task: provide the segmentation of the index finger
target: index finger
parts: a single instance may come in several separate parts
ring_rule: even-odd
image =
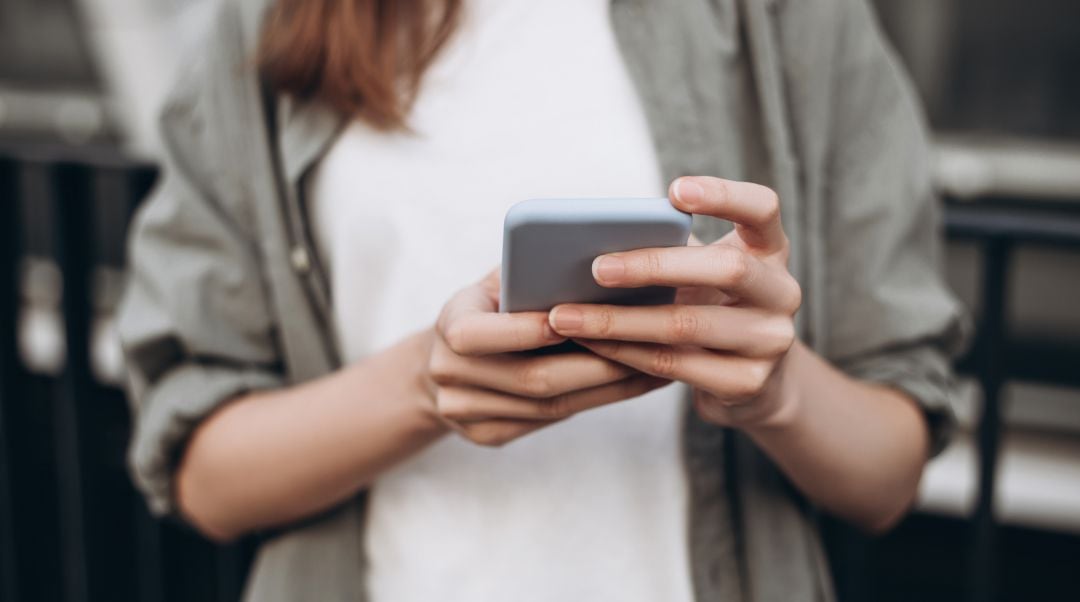
[[[446,305],[436,324],[436,331],[451,350],[460,355],[482,355],[530,350],[553,345],[565,341],[565,337],[558,335],[549,325],[547,312],[497,313],[497,293],[493,297],[493,281],[490,275],[484,280],[457,293]],[[494,284],[497,289],[497,279]]]
[[[768,187],[746,182],[740,182],[705,176],[688,176],[676,179],[672,184],[669,195],[674,206],[686,213],[706,215],[734,222],[742,239],[749,247],[769,253],[782,249],[787,243],[780,216],[780,203],[777,194]]]

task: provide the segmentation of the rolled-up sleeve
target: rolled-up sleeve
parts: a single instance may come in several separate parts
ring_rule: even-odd
[[[845,0],[834,91],[833,116],[824,223],[829,326],[825,348],[831,360],[854,377],[891,386],[907,393],[924,407],[932,431],[933,451],[941,450],[953,423],[951,404],[955,391],[950,359],[964,347],[968,332],[966,316],[942,277],[943,238],[940,203],[932,187],[927,129],[914,94],[896,58],[886,44],[865,0]]]
[[[230,154],[228,141],[216,139],[224,128],[215,121],[215,88],[205,58],[190,61],[162,115],[162,132],[167,147],[162,182],[135,217],[129,240],[129,280],[117,321],[127,363],[135,429],[128,457],[134,480],[156,514],[175,512],[173,485],[175,468],[192,431],[217,408],[243,392],[281,386],[283,380],[275,326],[252,220],[246,216],[242,169]],[[206,56],[222,61],[210,47]]]

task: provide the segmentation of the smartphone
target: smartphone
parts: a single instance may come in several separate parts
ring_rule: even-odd
[[[674,301],[675,289],[668,287],[648,287],[632,289],[604,288],[595,283],[591,269],[594,258],[603,254],[646,248],[682,246],[687,245],[693,217],[674,208],[667,198],[606,198],[602,199],[532,199],[516,203],[505,216],[500,301],[500,312],[546,311],[561,303],[592,303],[630,305],[668,304]]]

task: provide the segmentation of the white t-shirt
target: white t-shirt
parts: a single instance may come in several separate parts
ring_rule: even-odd
[[[618,50],[609,19],[608,0],[468,0],[463,25],[428,73],[409,121],[414,133],[383,133],[353,122],[315,171],[309,192],[316,238],[330,268],[335,322],[345,360],[353,361],[379,351],[433,322],[451,294],[482,277],[500,262],[502,219],[510,204],[531,197],[662,196],[665,191],[643,113]],[[480,447],[450,435],[378,478],[369,499],[365,544],[370,562],[368,589],[374,602],[597,600],[684,602],[692,599],[687,544],[687,486],[680,448],[682,385],[673,385],[633,400],[586,412],[498,449]]]

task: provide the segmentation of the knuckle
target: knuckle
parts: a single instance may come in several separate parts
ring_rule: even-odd
[[[654,352],[650,362],[650,373],[664,378],[674,376],[678,368],[678,359],[677,355],[673,349],[669,347],[661,347]]]
[[[435,326],[435,331],[437,335],[437,338],[444,339],[447,327],[450,322],[448,306],[444,306],[436,319]]]
[[[651,250],[642,252],[639,257],[638,265],[641,277],[646,280],[653,280],[660,276],[664,273],[664,262],[660,253]]]
[[[767,187],[763,187],[763,216],[766,222],[774,222],[780,219],[781,212],[781,203],[778,193],[774,190]]]
[[[720,205],[729,204],[732,198],[732,193],[728,181],[718,178],[711,178],[705,187],[707,200],[713,204]]]
[[[549,397],[553,392],[554,386],[551,377],[550,371],[544,364],[538,363],[530,363],[521,369],[519,376],[519,383],[523,391],[528,395],[535,397]]]
[[[457,354],[466,354],[468,350],[468,331],[465,325],[460,322],[451,322],[444,327],[443,339],[450,350]]]
[[[695,311],[685,306],[680,306],[672,312],[668,329],[670,334],[670,338],[674,341],[686,341],[694,339],[700,332],[702,327],[699,317]]]
[[[732,246],[726,245],[718,245],[717,250],[720,267],[724,274],[726,280],[730,285],[735,286],[745,283],[749,279],[751,268],[750,257],[742,250]]]
[[[763,392],[766,385],[771,374],[771,364],[764,362],[756,362],[747,366],[737,384],[733,392],[736,399],[740,401],[746,401],[751,400],[757,397]]]
[[[453,355],[448,348],[440,344],[436,344],[433,349],[428,362],[427,370],[432,381],[439,385],[444,385],[452,383],[454,379],[453,360],[452,362]]]
[[[468,417],[468,411],[467,404],[460,396],[442,388],[436,395],[435,404],[435,409],[439,416],[447,420],[454,421],[463,419]]]
[[[480,288],[493,297],[497,297],[500,291],[501,283],[501,268],[496,268],[490,272],[480,281],[477,284]]]
[[[630,348],[628,343],[621,341],[612,341],[609,346],[609,356],[617,361],[620,359],[625,358],[630,354],[627,353]]]
[[[793,344],[796,336],[794,324],[792,320],[786,316],[770,318],[762,323],[759,337],[764,343],[764,355],[771,356],[780,356],[786,353]]]
[[[777,337],[780,353],[777,355],[782,355],[788,352],[794,344],[796,337],[796,332],[794,322],[789,319],[784,319],[778,328]]]
[[[789,278],[790,284],[789,288],[790,292],[790,296],[785,305],[785,310],[791,315],[793,315],[801,308],[803,299],[803,293],[802,288],[798,281],[792,276],[789,273]]]
[[[466,427],[466,435],[469,440],[476,444],[484,447],[497,448],[504,446],[514,438],[513,432],[509,429],[497,424],[485,423],[480,423]]]
[[[733,385],[731,389],[725,397],[733,404],[741,404],[755,397],[755,390],[752,383],[752,379],[745,376],[737,380]]]
[[[593,323],[592,332],[602,338],[607,337],[613,331],[614,325],[614,315],[613,311],[607,308],[600,308],[593,313]]]
[[[484,425],[470,425],[464,428],[464,435],[468,440],[477,445],[487,447],[496,447],[496,441],[494,440],[492,430]]]
[[[521,349],[529,348],[538,346],[538,342],[545,338],[544,332],[546,327],[546,322],[540,322],[539,320],[534,322],[520,323],[515,327],[510,329],[508,333],[512,338],[514,346]]]
[[[449,325],[454,322],[454,309],[461,292],[456,294],[442,307],[436,320],[435,327],[440,336],[444,336]]]
[[[571,405],[568,395],[558,395],[548,399],[545,403],[541,405],[541,418],[548,419],[556,420],[568,417],[571,413]]]

